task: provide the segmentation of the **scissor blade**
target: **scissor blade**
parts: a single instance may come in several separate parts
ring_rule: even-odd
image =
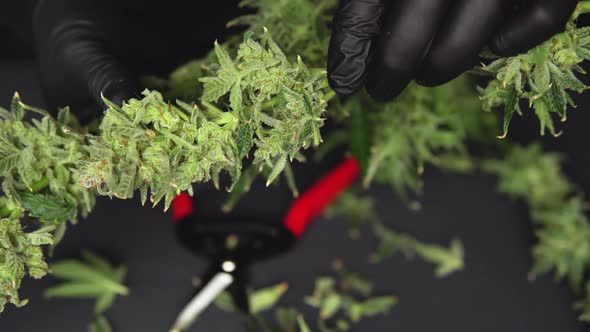
[[[188,302],[178,316],[171,332],[178,332],[183,331],[188,328],[201,312],[209,306],[217,297],[221,293],[228,287],[231,285],[234,280],[233,276],[231,274],[224,272],[219,272],[202,288],[202,290],[193,297],[190,302]]]

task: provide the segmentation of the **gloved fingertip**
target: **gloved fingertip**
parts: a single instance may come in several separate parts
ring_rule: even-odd
[[[357,92],[362,88],[362,84],[348,84],[340,82],[336,80],[335,80],[329,76],[328,81],[330,86],[338,95],[343,96],[349,96]]]
[[[562,0],[558,1],[550,0],[536,0],[530,5],[523,9],[518,13],[500,29],[492,39],[489,46],[491,51],[497,55],[504,57],[513,56],[523,53],[541,44],[556,34],[564,31],[567,23],[572,13],[576,7],[577,1],[573,0]]]
[[[437,67],[430,64],[427,59],[426,62],[416,76],[415,82],[421,86],[428,87],[435,87],[443,84],[449,81],[445,77],[446,75],[437,69]]]
[[[100,118],[102,113],[102,109],[103,108],[89,100],[89,103],[82,107],[76,107],[75,114],[78,120],[81,125],[87,125]]]
[[[494,36],[492,40],[489,45],[490,51],[495,55],[502,57],[511,57],[517,55],[527,50],[525,48],[512,45],[509,41],[507,41],[504,35],[499,34]]]
[[[374,83],[368,83],[366,87],[367,92],[371,97],[374,100],[378,102],[387,102],[391,101],[401,94],[405,88],[405,85],[401,87],[390,84],[384,83],[378,84]]]
[[[340,95],[347,96],[351,95],[360,90],[363,86],[365,82],[366,72],[365,58],[359,58],[349,57],[332,50],[331,49],[328,61],[328,81],[331,88]]]
[[[447,70],[437,70],[436,67],[426,66],[420,72],[415,79],[415,82],[420,85],[426,87],[435,87],[443,85],[448,83],[455,79],[471,66],[458,67],[454,67],[453,71]]]
[[[101,105],[105,105],[102,99],[103,97],[112,102],[118,105],[122,105],[124,102],[137,96],[137,91],[139,90],[138,85],[134,80],[128,79],[120,79],[118,80],[110,81],[104,84],[101,91],[97,92],[95,96],[96,102]]]
[[[378,35],[381,29],[381,17],[385,7],[384,0],[351,0],[341,2],[339,8],[334,17],[331,36],[328,51],[328,77],[330,85],[335,92],[345,96],[353,94],[361,89],[365,83],[365,78],[374,37]]]
[[[439,83],[439,81],[432,80],[425,78],[419,78],[421,79],[416,79],[415,82],[419,85],[425,87],[435,87],[443,84],[447,82]]]

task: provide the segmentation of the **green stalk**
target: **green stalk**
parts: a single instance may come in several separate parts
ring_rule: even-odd
[[[285,101],[283,100],[285,99],[280,96],[277,96],[264,103],[263,104],[261,109],[263,110],[267,110],[271,109],[275,106],[281,102]]]
[[[44,189],[48,187],[49,183],[49,179],[46,177],[42,178],[42,179],[31,185],[30,189],[32,193],[37,193]]]
[[[329,102],[331,100],[338,95],[337,94],[335,91],[331,90],[330,91],[326,93],[323,99],[325,103]]]
[[[590,13],[590,1],[580,1],[574,15],[574,19],[576,19],[581,15],[585,14]]]

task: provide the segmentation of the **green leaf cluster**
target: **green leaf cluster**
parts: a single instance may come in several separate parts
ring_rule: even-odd
[[[283,282],[278,284],[256,290],[249,291],[248,296],[251,314],[256,315],[260,314],[275,307],[279,302],[288,289],[288,284]],[[218,307],[224,310],[231,311],[236,311],[231,295],[227,292],[222,292],[216,299],[214,303]]]
[[[261,331],[266,332],[296,332],[298,324],[302,332],[307,326],[295,308],[279,306],[282,299],[288,288],[288,284],[284,282],[278,284],[256,290],[249,291],[248,295],[250,307],[250,312]],[[219,309],[230,311],[236,311],[231,295],[227,292],[222,292],[216,299],[214,303]],[[271,310],[274,315],[274,320],[268,319],[266,314]]]
[[[305,303],[318,310],[317,330],[323,332],[349,331],[353,325],[363,318],[389,313],[397,301],[397,297],[388,295],[380,296],[373,296],[373,284],[366,278],[345,268],[341,261],[335,261],[334,266],[337,276],[335,277],[323,276],[316,279],[313,294],[305,298]],[[280,283],[272,286],[249,292],[249,297],[251,312],[258,324],[260,329],[265,332],[312,331],[301,314],[294,308],[281,306],[280,301],[288,288],[286,283]],[[228,292],[223,292],[215,301],[216,306],[224,310],[235,311],[232,299]],[[269,320],[266,314],[271,310],[274,315],[274,320]]]
[[[350,234],[357,238],[363,226],[368,224],[372,231],[373,236],[377,239],[378,245],[375,251],[370,257],[372,262],[378,263],[398,252],[400,252],[409,259],[417,256],[426,262],[436,265],[435,276],[440,277],[445,277],[455,272],[462,270],[464,266],[464,258],[463,245],[459,239],[453,239],[448,247],[422,243],[414,237],[408,234],[397,232],[386,225],[376,213],[372,198],[349,191],[344,193],[331,205],[326,214],[329,217],[339,216],[347,219]]]
[[[57,224],[67,221],[75,222],[79,214],[86,216],[94,206],[94,194],[82,186],[73,171],[87,156],[87,145],[86,136],[80,129],[67,108],[60,111],[57,118],[53,118],[45,111],[28,106],[22,103],[18,94],[14,95],[10,112],[0,108],[0,177],[2,181],[2,193],[7,199],[12,211],[4,210],[3,216],[11,215],[18,216],[18,212],[48,224]],[[41,115],[42,119],[24,118],[27,112]]]
[[[490,123],[493,129],[493,122],[477,110],[480,104],[472,89],[472,81],[464,76],[447,85],[430,89],[411,84],[393,103],[377,104],[365,98],[357,105],[370,115],[368,128],[372,128],[371,139],[372,145],[369,150],[367,171],[363,181],[367,188],[374,182],[391,185],[401,198],[407,199],[409,194],[421,191],[423,184],[421,178],[426,165],[433,165],[441,168],[459,171],[468,171],[473,167],[467,148],[467,139],[489,131]]]
[[[43,253],[39,246],[53,244],[53,238],[50,232],[54,229],[52,226],[44,227],[28,233],[24,231],[18,219],[0,219],[0,313],[8,302],[18,307],[25,305],[29,300],[19,298],[18,291],[20,287],[22,279],[27,276],[38,279],[46,275],[48,271],[48,266],[44,260]]]
[[[327,55],[328,46],[331,33],[330,26],[333,14],[338,6],[338,0],[243,0],[239,5],[257,10],[256,14],[246,15],[229,22],[228,26],[244,26],[253,31],[261,31],[266,28],[272,31],[274,39],[288,56],[294,56],[301,55],[309,66],[324,68]]]
[[[533,250],[534,264],[531,274],[531,278],[554,270],[556,280],[566,279],[577,294],[590,287],[590,281],[586,276],[590,266],[590,221],[586,215],[587,207],[583,196],[564,174],[561,169],[562,156],[556,153],[544,152],[538,143],[524,147],[516,145],[510,148],[503,159],[490,159],[483,162],[483,169],[499,177],[499,191],[527,202],[534,225],[538,241]],[[590,317],[590,302],[588,298],[578,303],[577,307],[583,311],[581,318],[588,321]]]
[[[61,110],[55,120],[44,111],[26,105],[21,102],[19,95],[15,94],[9,111],[0,108],[0,178],[2,182],[2,196],[0,200],[0,286],[0,313],[8,302],[20,306],[25,304],[27,300],[19,300],[18,290],[24,277],[41,278],[48,272],[41,247],[58,243],[64,233],[67,221],[75,222],[79,215],[86,216],[94,206],[95,195],[83,187],[72,170],[85,156],[86,139],[84,134],[76,131],[77,123],[67,108]],[[31,114],[42,115],[41,119],[34,118]]]
[[[334,266],[339,278],[327,277],[320,277],[316,279],[314,291],[310,296],[306,297],[305,302],[310,306],[318,310],[318,327],[319,331],[326,332],[347,331],[351,329],[353,323],[357,323],[363,318],[375,316],[389,313],[394,305],[397,303],[397,297],[390,295],[381,295],[377,296],[373,295],[373,285],[369,280],[360,275],[345,268],[341,262],[337,261]]]
[[[425,261],[436,265],[435,276],[442,278],[461,270],[464,268],[464,249],[461,241],[457,238],[453,239],[448,247],[444,247],[439,245],[427,244],[422,243],[410,235],[398,233],[380,224],[375,226],[374,232],[379,238],[380,244],[375,254],[372,255],[372,260],[378,262],[398,251],[402,253],[408,258],[419,257]]]
[[[363,227],[367,224],[372,225],[381,223],[381,220],[376,211],[374,201],[371,197],[361,195],[354,190],[350,190],[342,193],[337,198],[324,212],[324,216],[328,218],[333,218],[340,217],[346,219],[349,236],[354,239],[360,238]]]
[[[576,107],[570,95],[574,92],[580,93],[589,88],[575,75],[579,73],[586,74],[581,65],[582,61],[590,60],[590,27],[578,28],[575,23],[578,16],[588,11],[588,5],[586,1],[581,1],[576,12],[567,26],[565,32],[557,35],[548,41],[524,54],[506,58],[491,57],[494,61],[488,65],[483,65],[483,71],[496,77],[484,88],[480,89],[484,108],[489,111],[499,107],[504,108],[503,133],[501,137],[506,137],[509,125],[514,113],[521,114],[520,100],[525,99],[540,121],[540,130],[542,136],[547,130],[556,137],[560,133],[556,130],[552,115],[556,114],[562,121],[566,121],[568,106]]]
[[[111,331],[111,327],[108,321],[104,316],[104,312],[110,308],[118,295],[129,295],[129,290],[124,284],[124,280],[128,269],[124,266],[116,267],[112,265],[105,259],[89,251],[82,251],[82,260],[71,259],[56,262],[50,265],[52,275],[63,280],[61,284],[45,289],[44,294],[46,298],[87,299],[96,299],[94,310],[96,318],[90,323],[89,331],[102,332]]]

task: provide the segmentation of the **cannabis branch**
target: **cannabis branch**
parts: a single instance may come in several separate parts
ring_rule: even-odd
[[[379,104],[362,94],[346,99],[337,98],[328,86],[323,68],[330,34],[329,23],[337,5],[336,0],[246,0],[242,4],[256,8],[258,13],[237,19],[229,24],[247,26],[249,30],[241,40],[236,38],[215,46],[211,54],[177,69],[168,79],[150,80],[161,92],[145,90],[142,99],[132,99],[119,106],[104,100],[108,107],[97,131],[81,127],[68,109],[61,110],[55,118],[46,112],[23,104],[16,94],[10,111],[0,110],[0,173],[3,195],[0,202],[0,309],[8,302],[20,306],[27,304],[17,296],[21,281],[27,275],[38,279],[49,272],[41,247],[59,243],[68,225],[92,211],[96,195],[130,199],[138,191],[142,201],[169,206],[172,199],[183,190],[192,194],[192,184],[212,181],[220,187],[220,173],[231,176],[229,210],[260,173],[271,183],[283,175],[295,194],[297,190],[290,163],[304,160],[302,150],[314,147],[319,161],[326,152],[344,145],[356,157],[364,172],[364,188],[376,183],[389,185],[407,202],[422,189],[421,174],[428,165],[451,171],[468,172],[478,170],[499,175],[499,190],[528,202],[539,240],[534,250],[535,265],[533,275],[556,270],[558,278],[567,278],[577,292],[590,285],[583,277],[590,264],[590,229],[584,209],[583,197],[561,172],[558,156],[543,152],[538,146],[520,147],[495,139],[499,132],[505,138],[513,113],[521,113],[520,100],[526,100],[539,119],[541,131],[559,135],[551,116],[555,114],[564,121],[568,106],[574,106],[570,94],[588,89],[575,75],[584,72],[580,64],[590,58],[590,28],[577,28],[576,17],[589,11],[590,2],[582,1],[564,33],[523,55],[503,59],[483,52],[492,62],[475,70],[490,76],[490,82],[477,93],[467,75],[447,85],[431,89],[412,84],[395,102]],[[425,245],[410,236],[396,233],[374,218],[370,208],[353,223],[356,232],[366,220],[381,237],[380,259],[398,250],[413,253],[438,265],[437,274],[443,276],[462,268],[462,246],[454,240],[450,248]],[[347,204],[337,204],[331,212],[352,215],[346,207],[367,199],[351,193],[343,197]],[[474,155],[468,150],[468,141],[489,147],[494,155]],[[338,126],[323,141],[320,131],[327,117]],[[589,319],[590,299],[579,303],[583,319]],[[503,107],[504,119],[501,125],[491,112],[481,112]],[[321,306],[317,295],[312,302]]]

